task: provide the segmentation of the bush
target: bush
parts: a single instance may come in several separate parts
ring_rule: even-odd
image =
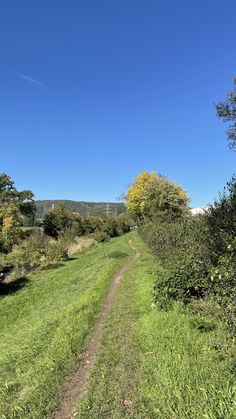
[[[106,242],[110,240],[110,236],[104,231],[98,231],[96,232],[95,232],[93,236],[96,241],[99,242]]]
[[[9,257],[18,266],[22,266],[41,267],[46,266],[52,263],[60,262],[68,259],[67,249],[65,247],[61,242],[50,239],[41,231],[35,230],[28,239],[24,240],[21,245],[17,246]]]
[[[73,221],[72,218],[72,213],[70,213],[62,206],[58,206],[48,212],[45,216],[43,225],[44,225],[44,233],[54,238],[58,238],[59,234],[67,227],[71,226]]]
[[[210,259],[207,236],[207,227],[204,215],[194,216],[189,215],[172,220],[169,218],[164,217],[153,222],[150,222],[144,225],[141,230],[141,235],[151,248],[153,252],[160,260],[163,266],[167,268],[173,268],[181,260],[181,264],[193,256],[193,258],[199,260],[200,263],[209,264]]]
[[[236,178],[233,177],[218,200],[209,209],[205,214],[196,216],[185,216],[172,220],[166,217],[145,224],[141,230],[141,234],[161,262],[165,269],[159,276],[154,286],[154,297],[158,306],[163,309],[167,309],[173,300],[178,300],[193,307],[193,301],[204,301],[212,305],[213,300],[218,308],[215,313],[221,313],[221,321],[223,318],[232,331],[236,332]],[[203,329],[211,326],[201,325]],[[207,318],[205,323],[209,324]]]
[[[170,270],[166,270],[158,275],[159,277],[154,286],[154,298],[159,308],[165,309],[170,306],[171,301],[176,300],[180,300],[185,304],[190,302],[192,298],[199,299],[209,294],[210,289],[209,284],[209,273],[205,266],[199,261],[189,257],[190,258],[184,261],[180,261]]]
[[[68,260],[68,249],[63,242],[59,241],[51,241],[48,250],[47,256],[46,258],[47,264],[51,264],[61,262]]]
[[[228,247],[224,255],[220,257],[217,267],[212,268],[211,275],[212,287],[215,296],[218,302],[222,308],[224,312],[225,318],[228,325],[236,331],[236,238],[234,238],[232,242]]]
[[[210,206],[206,214],[206,220],[208,228],[208,232],[209,246],[211,249],[211,257],[213,265],[217,265],[220,256],[224,254],[227,250],[227,247],[232,241],[236,235],[236,178],[234,175],[231,180],[227,183],[224,189],[223,194],[220,195],[219,199],[214,202],[214,204]]]

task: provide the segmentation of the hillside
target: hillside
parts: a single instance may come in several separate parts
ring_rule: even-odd
[[[117,203],[95,202],[90,202],[67,200],[38,200],[34,202],[36,202],[37,212],[37,217],[42,218],[48,210],[54,206],[63,205],[67,209],[73,212],[79,212],[83,216],[90,215],[88,216],[93,216],[112,215],[110,214],[118,215],[125,211],[125,205],[122,203]]]

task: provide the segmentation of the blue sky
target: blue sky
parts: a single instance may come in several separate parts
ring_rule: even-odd
[[[36,199],[65,199],[105,201],[114,201],[139,172],[154,170],[171,178],[181,184],[192,198],[192,206],[205,205],[216,197],[235,170],[236,154],[228,149],[225,133],[226,127],[216,116],[213,104],[225,98],[226,92],[232,87],[232,79],[236,74],[236,0],[162,0],[118,0],[59,0],[22,1],[2,0],[0,12],[0,34],[1,44],[0,67],[0,170],[13,177],[19,189],[32,189]]]

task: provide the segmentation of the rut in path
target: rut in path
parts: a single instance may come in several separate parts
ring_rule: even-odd
[[[107,295],[95,326],[91,335],[89,336],[87,346],[80,358],[79,364],[77,368],[69,377],[66,381],[63,390],[63,396],[58,408],[53,417],[55,419],[60,419],[73,418],[74,411],[86,390],[86,384],[88,377],[93,365],[102,340],[104,327],[107,321],[112,308],[113,301],[119,285],[122,276],[133,264],[139,257],[140,253],[135,249],[130,240],[129,245],[135,252],[134,256],[121,267],[116,273],[113,278]]]

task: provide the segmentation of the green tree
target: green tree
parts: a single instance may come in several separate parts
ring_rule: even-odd
[[[57,238],[61,232],[67,228],[71,227],[73,221],[72,218],[72,213],[66,210],[64,206],[60,205],[48,211],[44,218],[44,223],[43,221],[45,235],[46,234],[52,237]]]
[[[9,176],[2,172],[0,175],[0,230],[1,240],[5,245],[5,250],[11,250],[12,246],[17,243],[20,237],[20,230],[19,228],[22,223],[23,217],[27,216],[33,219],[35,214],[35,205],[33,199],[33,193],[29,190],[19,191],[15,188],[13,180]]]
[[[223,120],[223,122],[231,122],[227,131],[226,132],[229,142],[229,144],[230,148],[235,149],[236,147],[236,77],[233,81],[234,86],[233,89],[228,92],[226,99],[224,102],[219,102],[216,106],[217,116],[218,114],[219,118]]]
[[[152,177],[152,179],[146,187],[144,191],[144,197],[142,207],[143,216],[153,219],[161,215],[164,216],[170,216],[172,219],[180,216],[187,211],[188,207],[189,200],[184,190],[177,184],[171,181],[163,176],[159,175],[159,176]]]

